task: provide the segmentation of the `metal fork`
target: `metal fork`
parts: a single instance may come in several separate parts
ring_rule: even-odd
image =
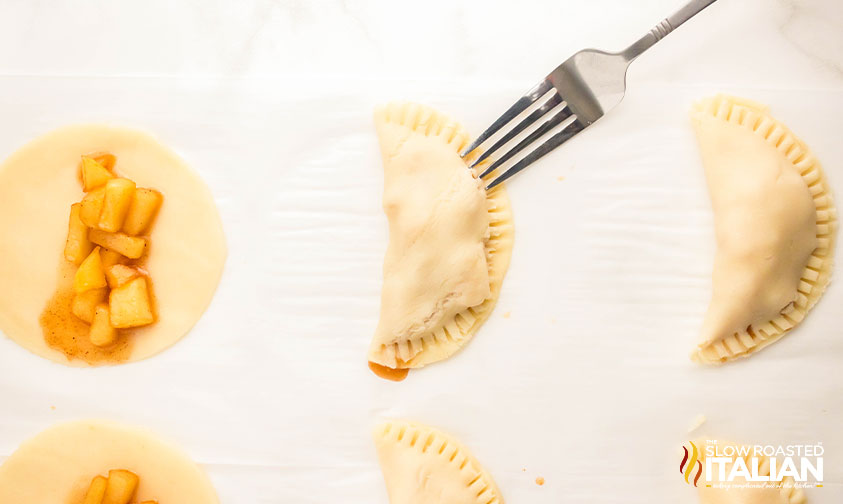
[[[486,185],[488,190],[503,182],[589,126],[618,104],[624,96],[626,72],[630,63],[646,50],[716,0],[691,0],[675,13],[658,24],[645,35],[622,52],[610,53],[594,49],[586,49],[578,52],[564,62],[524,95],[460,154],[472,168],[515,139],[543,117],[551,116],[532,131],[483,170],[479,177],[485,177],[509,161],[520,152],[561,125],[560,129],[537,147],[502,171]],[[521,120],[505,134],[501,129],[526,114]],[[494,140],[493,144],[481,152],[479,147]],[[533,107],[540,99],[544,101],[537,107]]]

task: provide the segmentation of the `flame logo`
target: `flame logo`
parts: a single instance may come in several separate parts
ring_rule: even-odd
[[[700,453],[697,447],[693,442],[689,442],[692,448],[690,452],[687,447],[683,446],[684,454],[683,458],[680,464],[680,473],[684,475],[684,479],[686,483],[691,484],[691,476],[695,468],[697,469],[696,475],[693,480],[693,485],[696,487],[701,476],[702,472],[702,466],[699,457]]]

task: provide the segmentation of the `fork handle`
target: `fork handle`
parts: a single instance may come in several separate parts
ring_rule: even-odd
[[[679,26],[691,18],[716,1],[717,0],[691,0],[676,12],[656,25],[650,32],[623,51],[622,54],[629,62],[633,60],[660,40],[666,36]]]

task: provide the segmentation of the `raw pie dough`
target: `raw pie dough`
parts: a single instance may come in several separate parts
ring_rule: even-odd
[[[697,104],[691,115],[700,147],[714,212],[717,247],[713,272],[713,294],[703,325],[699,344],[693,355],[694,359],[708,363],[723,362],[748,355],[776,341],[801,321],[818,300],[829,281],[832,265],[836,215],[830,191],[821,167],[804,143],[782,124],[769,115],[766,107],[738,98],[719,96]]]
[[[48,429],[20,446],[0,467],[0,503],[51,504],[76,504],[82,502],[89,485],[95,476],[117,468],[129,470],[141,476],[135,501],[156,500],[162,504],[219,504],[216,492],[202,469],[180,451],[164,443],[145,431],[100,421],[82,421],[62,424]]]
[[[464,346],[490,314],[496,302],[510,258],[513,241],[513,229],[509,202],[503,185],[487,192],[474,172],[468,169],[460,154],[470,138],[460,125],[435,110],[414,104],[391,104],[374,112],[385,172],[383,206],[389,221],[389,242],[384,262],[380,320],[369,351],[369,361],[390,368],[415,368],[447,358]]]
[[[200,177],[174,153],[146,134],[127,129],[98,125],[79,125],[56,130],[31,142],[10,156],[0,167],[0,286],[0,330],[23,347],[43,357],[72,366],[87,366],[87,362],[77,359],[69,361],[62,352],[49,347],[45,342],[39,317],[61,281],[64,243],[67,235],[68,208],[83,196],[77,176],[81,155],[103,150],[117,156],[117,172],[144,187],[154,187],[164,194],[164,203],[155,222],[148,261],[145,266],[153,279],[159,319],[154,325],[132,331],[128,361],[144,359],[169,347],[183,337],[198,320],[210,302],[220,278],[226,257],[226,246],[220,218],[210,192]]]
[[[698,491],[700,499],[700,504],[803,504],[807,501],[802,490],[793,486],[795,481],[790,477],[785,477],[780,488],[722,488],[706,487],[704,473],[698,485]],[[759,474],[765,476],[770,474],[769,458],[760,456]],[[705,441],[699,441],[697,446],[701,447],[703,453],[700,456],[702,467],[705,468]],[[732,485],[742,485],[748,483],[745,478],[737,477],[731,482],[723,482]],[[726,464],[726,474],[728,475],[732,465]],[[708,482],[710,484],[716,484],[720,479]],[[715,470],[712,477],[719,478]],[[750,484],[760,484],[758,481]]]
[[[390,502],[394,504],[503,504],[503,499],[492,478],[460,443],[449,436],[428,426],[404,421],[389,421],[377,427],[374,433],[374,439]]]

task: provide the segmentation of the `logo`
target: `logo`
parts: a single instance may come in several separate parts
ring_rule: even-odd
[[[796,488],[823,487],[823,459],[824,449],[822,443],[778,445],[739,445],[707,440],[702,450],[693,441],[683,445],[684,455],[679,465],[680,471],[686,483],[697,487],[702,482],[706,487],[727,488],[774,488],[791,487]]]
[[[700,452],[694,442],[689,442],[691,448],[690,452],[687,447],[683,446],[684,454],[683,458],[680,464],[680,473],[684,475],[685,483],[692,484],[696,487],[702,473],[702,465],[699,459]],[[692,480],[691,481],[692,474],[695,472]]]

